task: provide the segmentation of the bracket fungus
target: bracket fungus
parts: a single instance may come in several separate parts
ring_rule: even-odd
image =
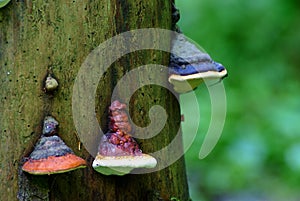
[[[156,166],[157,162],[155,158],[147,154],[142,153],[142,151],[136,141],[131,137],[132,128],[129,122],[127,113],[126,112],[126,105],[116,100],[111,105],[109,108],[110,115],[109,120],[109,132],[102,136],[99,147],[97,155],[92,165],[95,170],[105,175],[121,175],[128,174],[132,170],[136,168],[153,168]]]
[[[47,116],[44,120],[43,130],[43,134],[37,143],[33,151],[30,155],[28,160],[22,165],[22,170],[31,174],[39,175],[63,173],[77,169],[86,167],[86,162],[81,158],[75,155],[71,149],[64,143],[60,137],[56,135],[56,130],[58,123],[53,117]]]
[[[227,76],[227,71],[223,65],[212,60],[210,56],[201,48],[194,43],[190,41],[182,34],[177,34],[172,41],[172,53],[170,57],[169,70],[169,82],[174,85],[174,90],[179,93],[185,93],[195,89],[198,86],[206,79],[213,79],[220,80]]]

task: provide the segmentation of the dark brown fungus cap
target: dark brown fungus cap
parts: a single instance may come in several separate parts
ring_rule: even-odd
[[[86,162],[81,158],[75,155],[71,149],[57,136],[53,136],[47,137],[43,136],[38,142],[34,150],[30,155],[28,160],[23,164],[22,170],[31,174],[41,175],[46,174],[53,174],[67,172],[75,169],[82,168],[86,167]]]

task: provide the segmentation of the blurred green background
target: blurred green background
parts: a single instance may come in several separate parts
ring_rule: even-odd
[[[200,160],[198,156],[200,148],[209,125],[211,114],[209,94],[205,85],[200,86],[195,92],[198,98],[200,110],[200,124],[196,139],[186,154],[186,158],[191,198],[196,201],[300,201],[300,57],[300,2],[295,0],[254,0],[250,1],[230,0],[177,0],[176,4],[181,14],[181,18],[178,24],[184,33],[203,47],[215,61],[222,63],[227,69],[230,76],[224,79],[227,99],[227,115],[224,129],[221,137],[215,149],[204,159]],[[184,136],[193,135],[193,129],[198,126],[198,122],[193,120],[193,103],[189,98],[189,94],[181,95],[182,112],[186,118],[182,125]]]

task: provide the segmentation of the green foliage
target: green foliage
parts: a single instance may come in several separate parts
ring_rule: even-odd
[[[198,134],[192,146],[186,155],[190,185],[191,196],[193,200],[245,200],[251,198],[251,200],[299,200],[300,196],[297,187],[300,177],[300,80],[298,76],[300,72],[300,47],[299,4],[296,0],[279,1],[281,0],[248,1],[228,0],[230,1],[208,0],[195,1],[191,0],[176,0],[177,5],[181,13],[180,27],[185,34],[200,44],[211,56],[215,60],[222,63],[227,69],[230,76],[224,80],[228,103],[226,124],[221,139],[211,154],[203,160],[198,160],[198,154],[210,121],[210,102],[206,86],[201,86],[196,92],[198,97],[201,114]],[[183,95],[181,98],[182,112],[185,116],[193,114],[188,112],[192,107],[189,103],[188,95]],[[182,123],[184,135],[188,135],[197,122],[190,121]]]
[[[0,8],[4,7],[6,5],[11,1],[9,0],[0,0]]]

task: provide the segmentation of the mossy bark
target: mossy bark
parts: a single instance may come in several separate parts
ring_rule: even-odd
[[[0,131],[0,156],[1,162],[0,173],[0,200],[57,200],[104,200],[108,201],[117,200],[170,200],[173,196],[180,200],[188,200],[188,193],[184,162],[183,158],[163,170],[143,175],[129,175],[121,177],[113,176],[104,176],[94,171],[91,166],[93,158],[80,144],[80,140],[77,136],[72,117],[72,87],[78,71],[86,56],[103,41],[119,33],[133,29],[153,27],[171,29],[171,4],[170,0],[149,1],[139,0],[81,1],[77,0],[67,1],[36,1],[12,1],[5,7],[0,9]],[[67,173],[48,176],[34,176],[23,173],[20,169],[22,163],[32,150],[41,133],[41,125],[44,115],[52,114],[60,122],[59,131],[60,137],[71,147],[76,154],[86,159],[89,167]],[[165,127],[159,135],[152,139],[142,141],[142,148],[145,153],[161,148],[176,135],[180,122],[180,110],[176,98],[166,90],[152,86],[142,88],[135,94],[131,100],[130,112],[135,123],[141,126],[146,126],[149,122],[148,115],[149,107],[156,104],[160,104],[168,111],[170,117]],[[168,55],[162,52],[154,51],[142,51],[125,56],[113,65],[99,83],[96,113],[104,131],[107,124],[107,109],[109,105],[113,87],[125,72],[140,65],[154,62],[166,65],[168,61]],[[51,95],[45,94],[43,90],[43,81],[50,70],[59,81],[58,91]],[[183,149],[179,143],[178,150]],[[168,75],[164,75],[166,81]]]

